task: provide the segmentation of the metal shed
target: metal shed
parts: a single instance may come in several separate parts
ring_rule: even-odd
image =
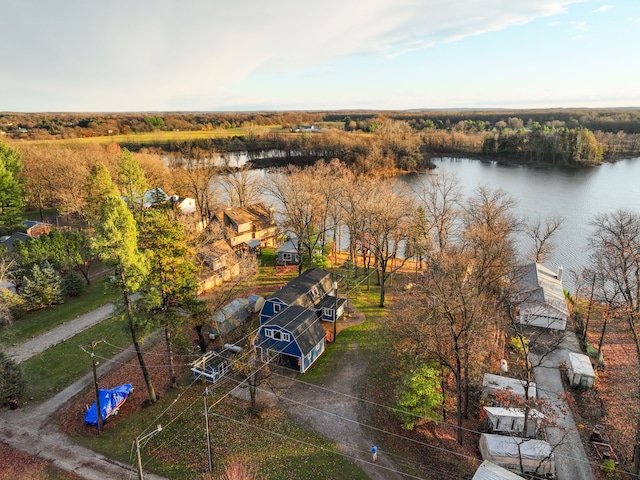
[[[521,480],[524,478],[487,460],[484,460],[482,464],[478,468],[472,479],[473,480]]]
[[[521,435],[524,431],[525,409],[519,408],[484,407],[491,432],[500,433],[515,433]],[[528,413],[527,428],[527,437],[535,437],[538,431],[540,425],[540,421],[544,418],[544,415],[535,409],[530,409]]]
[[[497,465],[506,469],[523,473],[532,473],[539,476],[555,476],[555,460],[552,447],[549,443],[540,440],[490,434],[482,434],[479,443],[479,447],[483,460],[488,460]]]
[[[595,373],[590,358],[586,355],[573,352],[569,352],[569,361],[567,367],[567,373],[570,384],[573,387],[586,387],[584,388],[592,387],[595,381]]]

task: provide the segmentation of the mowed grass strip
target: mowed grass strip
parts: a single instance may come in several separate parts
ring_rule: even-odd
[[[90,287],[79,297],[67,298],[64,303],[36,311],[28,314],[11,325],[2,329],[0,333],[0,343],[6,345],[16,344],[43,333],[57,326],[95,309],[118,298],[119,294],[115,289],[108,288],[107,278],[103,277],[94,281]]]
[[[81,377],[92,370],[91,356],[79,347],[85,346],[96,340],[108,339],[111,344],[124,348],[131,343],[130,337],[125,323],[117,317],[113,317],[39,354],[20,364],[26,386],[26,393],[22,397],[36,402],[47,398],[62,390]],[[110,358],[122,350],[101,344],[96,347],[96,354],[105,358]]]
[[[248,414],[247,403],[231,396],[215,404],[236,385],[232,381],[210,388],[209,415],[213,463],[212,478],[221,478],[226,465],[234,459],[256,469],[261,478],[280,480],[352,479],[357,480],[368,478],[360,469],[339,453],[334,443],[298,426],[279,410],[267,410],[258,418]],[[141,455],[144,468],[165,477],[178,480],[204,478],[208,465],[202,395],[202,387],[198,383],[186,389],[176,389],[171,391],[157,403],[121,421],[115,429],[108,429],[101,435],[74,435],[75,441],[107,456],[132,465],[131,444],[134,439],[146,434],[158,424],[162,424],[162,431],[152,437],[142,446]]]
[[[114,143],[123,144],[152,144],[174,142],[179,141],[254,135],[265,135],[274,132],[291,134],[290,130],[284,129],[279,125],[273,126],[240,127],[236,128],[207,130],[187,131],[159,131],[130,134],[124,134],[104,136],[84,137],[73,139],[22,140],[15,142],[43,145],[57,144],[67,145],[93,143],[106,144]]]

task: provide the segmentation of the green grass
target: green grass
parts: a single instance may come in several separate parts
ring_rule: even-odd
[[[109,343],[122,347],[128,346],[131,342],[126,326],[120,319],[113,317],[31,358],[20,365],[27,388],[24,397],[38,401],[42,400],[62,390],[79,378],[92,370],[91,357],[79,347],[89,344],[93,341],[103,339],[108,339]],[[109,358],[121,351],[105,344],[99,344],[96,348],[96,354]]]
[[[146,144],[167,143],[171,141],[179,141],[238,136],[257,135],[264,135],[276,131],[285,133],[289,130],[283,130],[281,126],[257,126],[255,127],[243,127],[224,129],[189,131],[161,131],[104,136],[86,137],[71,139],[29,140],[22,141],[25,143],[42,144],[50,144],[55,143],[63,145],[83,143],[98,143],[102,144],[117,143]]]
[[[78,297],[66,299],[65,303],[40,310],[28,314],[11,325],[0,330],[0,343],[6,345],[22,342],[32,337],[43,333],[55,327],[116,299],[119,294],[114,290],[106,288],[107,277],[103,277],[94,281],[84,294]]]
[[[254,466],[260,474],[260,478],[300,480],[321,478],[326,479],[364,479],[369,478],[353,464],[337,453],[335,444],[297,426],[278,410],[269,410],[260,419],[248,416],[245,404],[231,397],[227,398],[211,408],[209,418],[214,466],[212,478],[220,478],[226,464],[233,459],[237,459],[248,465]],[[131,445],[134,438],[145,435],[159,423],[164,429],[153,436],[140,450],[144,468],[171,479],[200,479],[207,465],[206,442],[204,433],[203,406],[200,385],[185,390],[173,390],[157,403],[121,421],[115,429],[109,429],[99,436],[74,435],[74,441],[128,464],[132,464]],[[230,385],[218,385],[212,392],[210,405],[228,391]]]

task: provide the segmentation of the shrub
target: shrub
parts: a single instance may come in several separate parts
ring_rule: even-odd
[[[7,405],[12,400],[17,400],[24,391],[24,381],[20,370],[16,363],[0,351],[0,405]]]
[[[602,463],[600,469],[608,476],[609,476],[613,474],[615,470],[615,464],[614,460],[610,459],[604,459]]]
[[[405,374],[399,393],[399,399],[396,405],[397,410],[396,414],[400,419],[404,428],[412,431],[418,421],[425,418],[435,418],[436,414],[436,410],[442,403],[442,394],[440,390],[440,384],[441,380],[439,368],[433,364],[422,364]]]
[[[76,297],[81,295],[85,291],[86,285],[84,280],[77,272],[71,271],[64,277],[63,282],[63,288],[66,295],[72,297]]]
[[[528,351],[529,339],[523,336],[515,336],[510,339],[509,345],[512,349],[520,353],[525,353],[526,348]]]
[[[0,326],[5,326],[11,324],[16,319],[20,318],[24,313],[24,300],[18,295],[7,289],[2,289],[0,292]]]

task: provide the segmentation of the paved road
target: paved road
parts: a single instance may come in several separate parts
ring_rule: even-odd
[[[547,441],[555,448],[554,452],[556,459],[556,471],[558,480],[594,480],[592,468],[577,430],[570,408],[560,396],[565,392],[559,368],[560,363],[568,360],[568,351],[581,352],[574,332],[567,332],[560,349],[555,349],[542,363],[533,370],[538,391],[539,398],[546,397],[555,408],[560,412],[557,423],[558,427],[546,427]],[[538,363],[535,355],[531,354],[534,366]]]

